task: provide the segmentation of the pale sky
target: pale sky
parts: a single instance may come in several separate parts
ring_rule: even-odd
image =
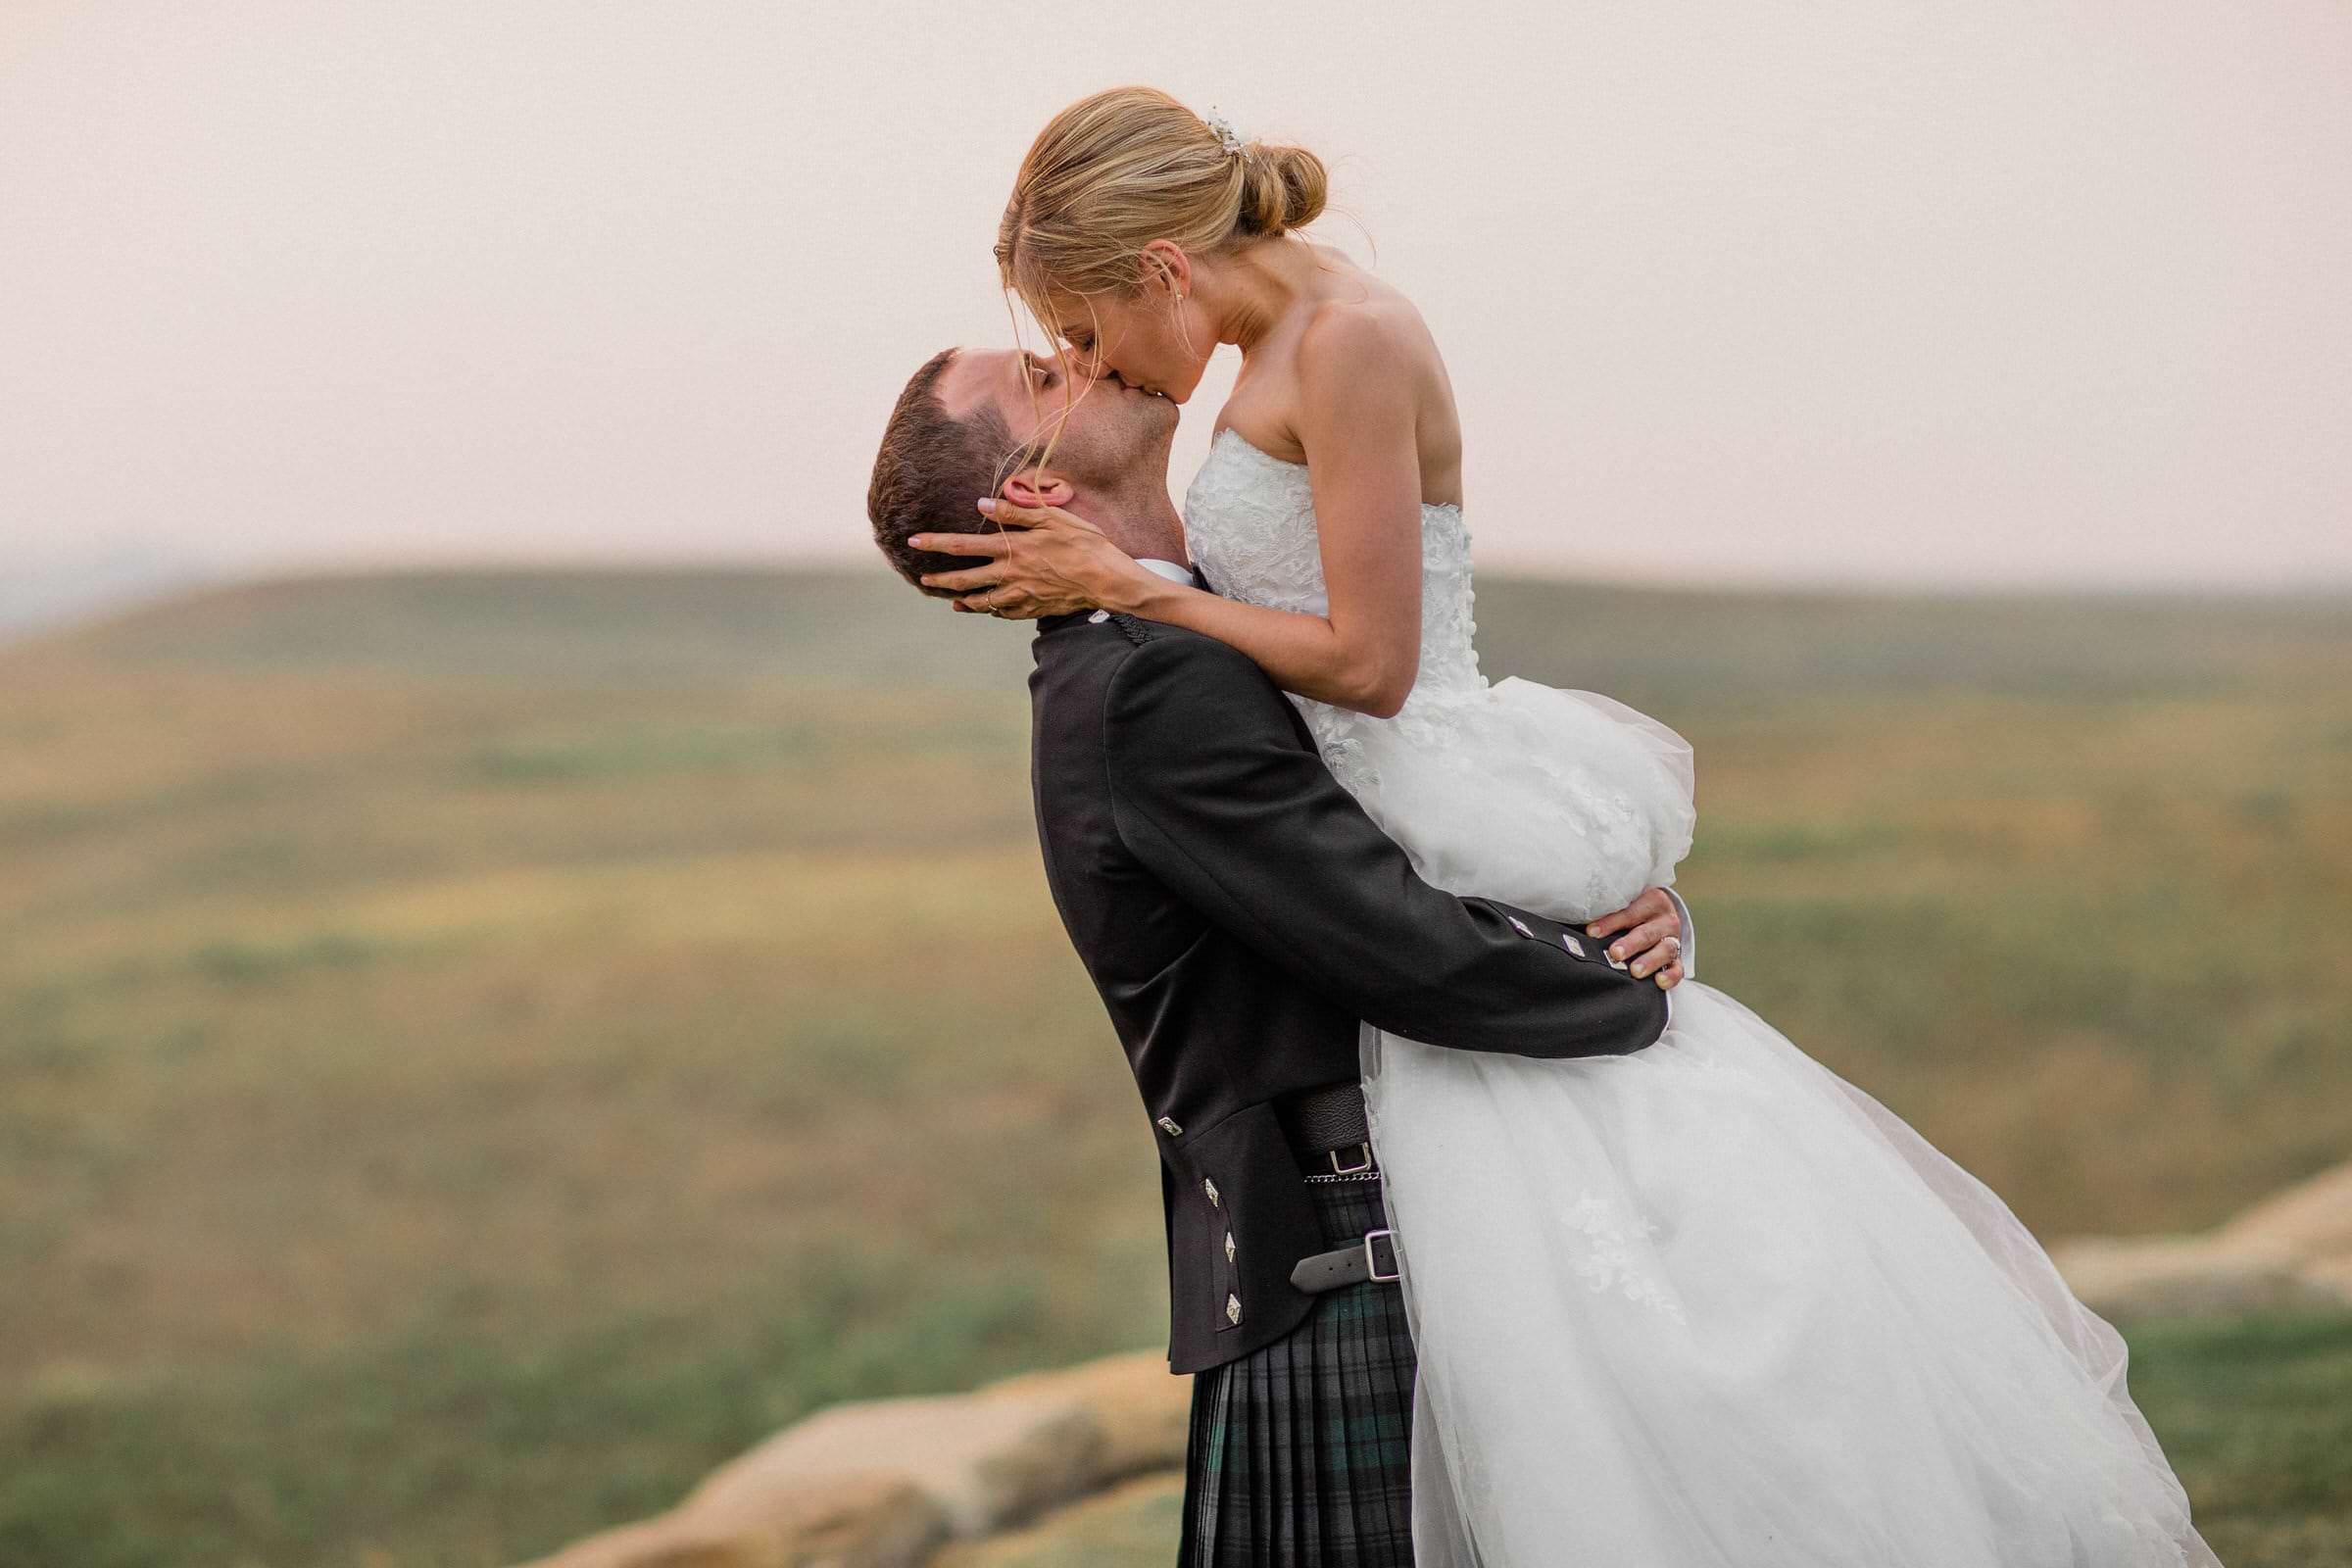
[[[1467,513],[1482,562],[1606,579],[1722,583],[2352,585],[2352,7],[2335,0],[1700,0],[1659,4],[826,5],[483,0],[223,0],[204,5],[0,0],[0,543],[12,563],[131,544],[189,551],[235,568],[488,560],[866,561],[862,493],[880,424],[905,376],[938,346],[1010,341],[989,249],[1019,154],[1056,107],[1096,87],[1140,80],[1329,159],[1344,219],[1318,226],[1418,301],[1447,358],[1467,432]],[[1181,496],[1230,375],[1223,365],[1187,409],[1172,483]]]

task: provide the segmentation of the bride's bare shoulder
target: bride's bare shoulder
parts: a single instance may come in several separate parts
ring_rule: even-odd
[[[1339,253],[1318,246],[1318,251],[1344,270],[1306,312],[1296,342],[1302,368],[1317,361],[1344,373],[1355,373],[1376,364],[1392,372],[1405,368],[1436,368],[1440,362],[1434,338],[1412,299],[1394,286],[1355,266]]]
[[[1313,447],[1313,423],[1327,436],[1342,430],[1350,441],[1397,439],[1416,456],[1424,504],[1460,503],[1461,437],[1449,378],[1431,332],[1409,298],[1393,287],[1362,273],[1366,287],[1336,290],[1316,303],[1297,338],[1293,361],[1301,417],[1294,421],[1303,445]]]
[[[1458,492],[1459,436],[1453,421],[1450,384],[1433,338],[1411,299],[1330,247],[1315,246],[1316,258],[1327,265],[1313,292],[1246,365],[1218,423],[1237,429],[1251,444],[1288,462],[1305,463],[1310,427],[1338,424],[1356,437],[1390,429],[1418,448],[1427,491],[1448,501]]]
[[[1296,382],[1305,402],[1343,410],[1351,421],[1377,409],[1392,410],[1408,432],[1448,402],[1446,373],[1431,337],[1409,302],[1399,295],[1390,299],[1328,302],[1318,306],[1299,332],[1294,353]]]

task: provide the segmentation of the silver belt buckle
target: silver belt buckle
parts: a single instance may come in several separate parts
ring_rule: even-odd
[[[1358,1174],[1371,1170],[1374,1165],[1373,1152],[1368,1143],[1358,1145],[1363,1156],[1361,1164],[1341,1165],[1338,1149],[1327,1151],[1327,1157],[1335,1174],[1344,1175]]]
[[[1390,1238],[1393,1261],[1396,1257],[1392,1229],[1383,1228],[1367,1232],[1363,1242],[1369,1278],[1372,1281],[1393,1281],[1399,1278],[1400,1270],[1383,1273],[1378,1268],[1373,1243],[1376,1238]]]

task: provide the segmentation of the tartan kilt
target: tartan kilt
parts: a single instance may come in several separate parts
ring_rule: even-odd
[[[1195,1376],[1179,1568],[1319,1568],[1333,1563],[1367,1568],[1408,1568],[1412,1561],[1410,1470],[1415,1357],[1400,1289],[1395,1282],[1367,1281],[1319,1295],[1307,1318],[1287,1338]],[[1308,1183],[1329,1248],[1343,1247],[1387,1224],[1377,1179]]]

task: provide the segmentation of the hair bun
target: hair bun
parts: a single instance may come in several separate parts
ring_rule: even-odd
[[[1053,117],[1024,156],[998,228],[996,256],[1004,285],[1018,293],[1041,324],[1053,320],[1059,295],[1131,297],[1145,284],[1148,247],[1164,240],[1200,259],[1300,228],[1324,214],[1329,181],[1323,161],[1300,147],[1247,140],[1218,113],[1201,116],[1159,89],[1127,85],[1081,98]]]
[[[1252,142],[1247,146],[1241,158],[1245,181],[1239,217],[1241,231],[1250,234],[1276,235],[1310,224],[1325,209],[1328,187],[1326,168],[1316,155],[1300,147]]]

